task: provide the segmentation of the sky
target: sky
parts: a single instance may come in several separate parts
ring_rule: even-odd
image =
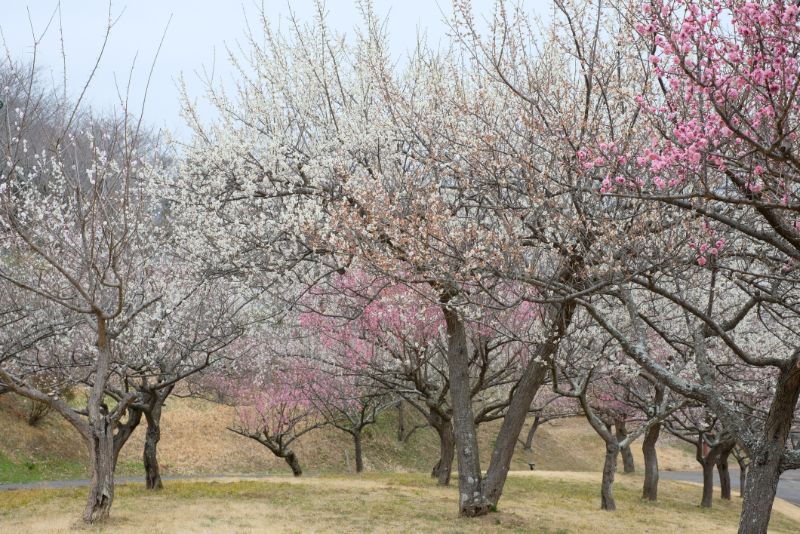
[[[236,49],[243,39],[247,21],[256,26],[258,7],[262,5],[271,23],[285,25],[290,11],[301,21],[311,21],[315,12],[313,0],[115,0],[66,0],[52,0],[0,0],[0,26],[5,47],[14,60],[33,61],[34,43],[50,25],[36,48],[36,62],[42,74],[60,86],[63,74],[61,47],[62,34],[65,52],[68,90],[74,97],[79,94],[94,65],[100,51],[109,17],[116,20],[96,74],[87,92],[87,103],[97,110],[109,109],[119,102],[119,92],[125,93],[129,78],[131,99],[139,108],[150,68],[162,37],[164,41],[156,61],[145,105],[145,120],[155,127],[169,129],[180,138],[189,134],[180,115],[178,80],[183,74],[189,94],[200,102],[200,109],[211,109],[202,105],[206,74],[213,71],[215,82],[228,84],[235,74],[227,62],[226,47]],[[444,19],[450,11],[450,0],[374,0],[376,11],[381,17],[386,17],[392,52],[399,57],[416,43],[418,31],[424,31],[433,46],[446,39],[447,29]],[[355,0],[328,0],[326,4],[330,25],[337,30],[351,34],[360,20]],[[490,17],[495,0],[472,0],[476,15]],[[534,12],[546,11],[550,0],[523,0],[524,8]]]

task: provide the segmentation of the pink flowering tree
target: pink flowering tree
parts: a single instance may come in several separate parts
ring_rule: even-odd
[[[800,467],[800,453],[788,440],[800,391],[800,341],[796,333],[800,321],[795,304],[799,287],[796,264],[800,254],[797,141],[800,29],[797,4],[783,0],[646,1],[635,13],[642,54],[647,60],[647,81],[641,88],[636,102],[648,127],[626,153],[625,163],[588,150],[585,161],[595,179],[602,178],[600,190],[611,202],[627,202],[661,218],[638,216],[673,255],[661,264],[662,277],[633,275],[633,290],[621,289],[637,335],[627,339],[618,328],[614,336],[625,343],[627,352],[672,389],[708,406],[748,452],[752,461],[746,485],[739,532],[766,532],[780,472]],[[644,312],[645,290],[662,310],[674,306],[688,314],[692,325],[678,336],[692,347],[696,373],[679,376],[666,372],[648,357],[643,339],[647,331],[659,326],[659,317]],[[763,372],[773,391],[763,423],[743,417],[721,383],[726,382],[718,367],[722,358]]]
[[[289,466],[294,476],[302,476],[302,469],[298,458],[291,445],[302,436],[327,424],[308,395],[309,369],[303,364],[289,360],[288,362],[275,362],[270,366],[264,366],[262,361],[258,368],[251,369],[234,380],[229,380],[223,388],[236,407],[236,420],[229,430],[258,442],[279,458],[283,458]]]

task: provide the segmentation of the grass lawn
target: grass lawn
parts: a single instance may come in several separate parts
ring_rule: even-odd
[[[119,485],[110,521],[102,526],[83,527],[78,522],[87,489],[49,490],[30,490],[0,493],[0,532],[44,533],[81,531],[102,533],[251,532],[534,532],[551,533],[666,532],[718,533],[736,531],[740,502],[737,497],[731,502],[715,501],[712,510],[698,508],[700,488],[679,482],[661,481],[659,503],[650,503],[640,500],[641,476],[619,476],[615,488],[618,511],[613,513],[599,511],[599,473],[529,472],[511,474],[498,512],[479,519],[460,519],[456,512],[457,492],[455,488],[439,488],[424,474],[367,474],[359,477],[327,476],[296,479],[285,477],[255,480],[217,481],[169,481],[162,493],[147,492],[137,485]],[[800,531],[800,510],[781,501],[773,512],[770,532],[793,533]]]

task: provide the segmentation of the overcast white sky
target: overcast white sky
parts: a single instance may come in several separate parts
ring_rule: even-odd
[[[112,17],[120,17],[112,33],[98,72],[89,93],[89,104],[98,109],[111,107],[117,99],[113,75],[124,88],[133,60],[137,56],[131,94],[137,97],[143,92],[146,76],[165,27],[172,16],[155,70],[145,112],[146,120],[155,126],[168,128],[181,136],[186,132],[179,114],[177,78],[183,72],[191,94],[201,97],[203,85],[196,74],[213,66],[217,79],[230,79],[232,74],[227,64],[225,46],[233,47],[242,40],[246,14],[254,15],[258,5],[250,0],[116,0],[111,3]],[[61,0],[61,23],[67,60],[68,86],[73,93],[77,92],[91,70],[100,48],[109,12],[108,0]],[[442,13],[450,13],[450,0],[375,0],[376,11],[382,16],[388,16],[393,52],[399,56],[415,43],[418,28],[425,31],[433,45],[445,38],[447,30]],[[6,45],[14,59],[31,61],[33,46],[31,26],[37,35],[43,31],[58,5],[57,0],[0,0],[0,26]],[[45,74],[61,80],[62,66],[58,14],[38,48],[37,63]],[[314,13],[313,0],[262,0],[266,13],[276,24],[292,10],[302,20],[310,20]],[[352,33],[352,28],[360,22],[355,0],[328,0],[329,23],[338,30]],[[495,0],[472,0],[476,14],[490,16]],[[550,0],[527,0],[522,2],[529,11],[543,12],[548,8]]]

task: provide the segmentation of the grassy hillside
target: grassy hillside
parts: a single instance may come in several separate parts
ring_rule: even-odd
[[[159,457],[165,474],[288,473],[288,467],[257,442],[231,433],[224,428],[233,420],[231,408],[196,399],[172,399],[164,409]],[[86,454],[77,432],[56,414],[50,414],[36,428],[25,424],[26,402],[9,394],[0,397],[0,483],[53,479],[78,478],[86,476]],[[519,445],[511,469],[528,470],[527,461],[535,461],[537,469],[556,471],[599,471],[603,464],[603,443],[581,417],[549,423],[538,430],[532,453],[525,452]],[[389,410],[382,415],[378,424],[365,430],[364,449],[365,463],[367,471],[428,472],[437,459],[438,443],[436,433],[429,428],[416,431],[406,443],[399,443],[396,438],[397,410]],[[305,471],[310,474],[346,473],[354,469],[351,437],[333,429],[323,429],[304,436],[294,448]],[[690,450],[666,437],[660,444],[660,462],[662,469],[683,470],[697,468]],[[140,425],[122,453],[119,468],[121,474],[140,474],[144,425]],[[481,425],[479,436],[484,465],[488,465],[488,459],[498,423]],[[643,464],[638,444],[634,448],[638,465]],[[412,411],[407,409],[407,429],[411,426]]]

